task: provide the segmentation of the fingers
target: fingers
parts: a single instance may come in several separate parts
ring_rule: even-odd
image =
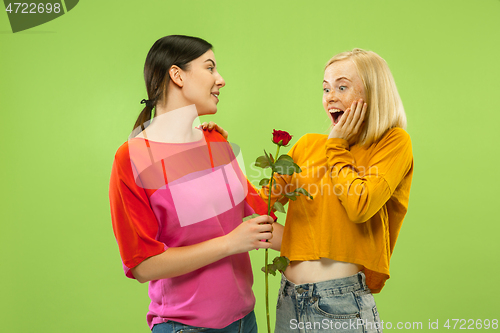
[[[208,129],[209,131],[213,130],[214,126],[218,126],[217,125],[216,123],[211,121],[212,122],[206,123],[208,122],[205,122],[201,125],[203,129],[204,130]]]
[[[339,121],[339,122],[334,126],[340,128],[344,127],[350,114],[351,114],[351,109],[348,108],[344,113]]]
[[[366,115],[367,107],[367,103],[363,103],[362,109],[360,113],[359,111],[359,117],[357,118],[356,125],[354,129],[354,133],[358,133],[364,121]]]
[[[262,233],[271,233],[273,232],[273,228],[272,224],[266,223],[264,224],[260,224],[257,230],[255,231]]]
[[[256,249],[263,248],[267,248],[267,249],[271,248],[272,244],[273,243],[269,242],[262,241],[257,243],[260,243],[258,244],[257,244]]]
[[[347,120],[346,121],[346,128],[348,131],[348,133],[352,133],[352,129],[353,130],[356,123],[356,120],[358,116],[358,108],[359,104],[358,101],[354,101],[351,108],[351,111]]]
[[[256,224],[254,231],[258,233],[258,239],[259,239],[261,243],[272,239],[273,237],[273,220],[270,216],[266,215],[263,215],[258,217],[251,220],[249,220]],[[260,245],[262,244],[257,244]]]
[[[345,124],[347,130],[348,129],[350,133],[353,127],[353,124],[355,124],[355,118],[358,112],[358,101],[354,101],[352,104],[348,114],[347,117]]]
[[[266,223],[261,223],[257,224],[255,229],[253,229],[257,234],[253,237],[257,237],[256,241],[253,244],[254,249],[265,248],[271,248],[272,244],[270,241],[273,237],[273,228],[272,224]]]
[[[214,129],[218,132],[227,140],[228,136],[228,132],[226,131],[221,127],[217,124],[214,122],[212,121],[208,123],[204,122],[201,126],[203,130],[206,130],[211,131]]]
[[[364,115],[366,111],[366,105],[361,98],[357,101],[353,102],[347,118],[345,124],[346,130],[351,134],[356,134],[360,127],[360,123],[364,120]]]
[[[274,221],[271,216],[267,215],[262,215],[257,217],[256,217],[250,220],[250,221],[254,221],[255,223],[260,224],[273,223]]]
[[[250,237],[255,237],[260,240],[267,240],[272,238],[273,226],[273,220],[270,216],[266,215],[261,216],[257,217],[244,222],[242,223],[247,223],[247,226],[242,228],[247,231],[249,236],[254,235]]]

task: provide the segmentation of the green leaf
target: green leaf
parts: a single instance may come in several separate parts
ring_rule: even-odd
[[[278,257],[274,258],[273,263],[276,267],[276,269],[280,271],[280,272],[284,272],[287,267],[290,263],[290,261],[287,257],[283,256]]]
[[[311,199],[313,199],[313,195],[312,197],[304,188],[301,187],[299,188],[294,191],[295,193],[299,193],[304,195],[310,198]]]
[[[290,263],[290,261],[287,257],[283,256],[279,257],[275,257],[273,260],[273,263],[267,265],[268,269],[268,273],[273,274],[271,275],[276,276],[276,272],[277,270],[281,272],[282,274],[285,270],[287,266],[288,267]],[[266,271],[265,266],[260,269],[265,273],[265,271]]]
[[[294,169],[295,173],[301,173],[302,171],[302,170],[297,164],[293,163],[294,165]]]
[[[277,211],[281,212],[282,213],[286,213],[286,212],[283,205],[278,201],[276,201],[273,206],[276,210]]]
[[[258,217],[261,215],[257,214],[252,214],[252,215],[244,217],[242,221],[244,222],[245,221],[252,219],[256,217]]]
[[[293,201],[296,201],[297,199],[297,194],[296,196],[295,192],[290,192],[292,193],[285,193],[284,196],[289,199]]]
[[[278,158],[278,162],[280,160],[284,160],[288,161],[292,163],[294,163],[293,158],[288,155],[284,154],[282,155]]]
[[[269,185],[269,183],[270,179],[268,178],[264,178],[259,182],[259,186],[264,186]]]
[[[276,272],[277,268],[275,264],[269,264],[267,265],[268,269],[268,273],[273,274],[271,275],[276,276]],[[265,266],[260,269],[265,273],[266,271]]]
[[[268,162],[268,158],[265,157],[267,156],[261,156],[257,158],[255,164],[257,167],[264,168],[268,168],[272,165]]]
[[[276,272],[277,268],[275,264],[271,264],[270,266],[269,264],[268,272],[272,274],[274,276],[276,276]]]
[[[271,158],[264,149],[265,156],[270,166],[274,165],[273,164],[273,160],[271,155]]]
[[[281,166],[290,167],[294,167],[295,163],[286,159],[279,159],[275,162],[275,166],[277,165]]]
[[[293,175],[296,169],[294,163],[287,160],[282,159],[275,162],[273,167],[273,171],[279,173],[277,174],[286,175]]]

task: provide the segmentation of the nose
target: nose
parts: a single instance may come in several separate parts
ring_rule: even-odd
[[[329,93],[327,93],[325,97],[327,102],[334,102],[338,101],[338,98],[336,94],[334,89],[331,89]]]
[[[217,79],[216,80],[216,85],[220,88],[224,87],[226,83],[225,82],[225,81],[221,75],[219,74]]]

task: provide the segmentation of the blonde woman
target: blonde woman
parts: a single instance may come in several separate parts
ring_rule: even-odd
[[[410,138],[406,131],[406,116],[392,75],[385,61],[374,52],[356,49],[333,56],[325,67],[323,86],[323,107],[332,125],[329,135],[306,134],[290,149],[289,154],[302,169],[302,173],[278,178],[277,185],[272,192],[272,199],[284,201],[281,194],[302,187],[315,197],[313,201],[302,195],[290,202],[281,245],[281,255],[288,257],[291,263],[283,274],[277,305],[276,333],[294,330],[312,332],[338,331],[343,332],[381,332],[382,327],[372,293],[380,292],[389,276],[389,262],[408,206],[413,167],[413,158]],[[267,198],[268,187],[260,193]]]

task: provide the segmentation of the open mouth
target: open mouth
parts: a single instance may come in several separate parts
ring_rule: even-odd
[[[339,122],[341,118],[344,113],[345,112],[339,109],[330,109],[329,112],[332,118],[334,125],[335,125]]]
[[[215,97],[218,102],[219,100],[218,95],[214,93],[210,94]]]

